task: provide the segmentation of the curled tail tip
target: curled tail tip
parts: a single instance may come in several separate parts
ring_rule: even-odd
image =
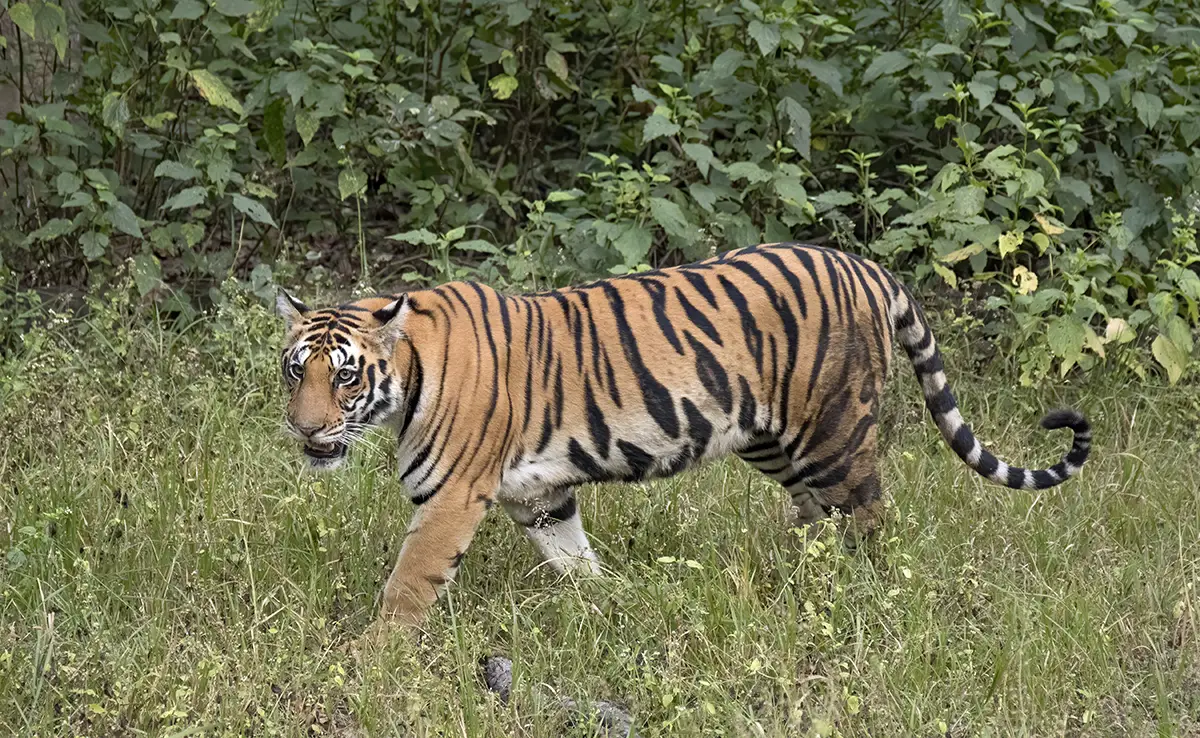
[[[1041,426],[1046,429],[1051,430],[1063,428],[1069,428],[1076,433],[1085,433],[1090,431],[1090,424],[1084,415],[1077,410],[1066,408],[1050,410],[1041,420]]]

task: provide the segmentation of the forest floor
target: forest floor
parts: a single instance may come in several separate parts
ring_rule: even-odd
[[[967,420],[1003,459],[1027,465],[1049,465],[1069,447],[1069,435],[1042,431],[1035,423],[1044,408],[1069,403],[1087,412],[1096,430],[1092,458],[1078,479],[1042,492],[1007,491],[975,476],[945,447],[921,407],[915,382],[899,354],[883,425],[883,470],[889,506],[883,531],[853,555],[828,530],[805,544],[783,525],[783,491],[736,460],[714,463],[662,482],[583,488],[581,514],[609,573],[599,580],[560,580],[541,565],[515,525],[498,513],[486,520],[449,595],[435,608],[419,641],[397,633],[372,648],[358,648],[412,509],[399,486],[384,437],[355,448],[349,468],[320,478],[305,471],[297,449],[282,433],[274,318],[255,307],[231,310],[177,333],[117,314],[92,314],[83,328],[54,323],[27,335],[28,351],[0,360],[0,731],[16,735],[210,735],[549,736],[594,734],[586,718],[563,714],[560,699],[606,700],[627,709],[641,735],[1200,736],[1200,404],[1196,390],[1144,387],[1102,378],[1063,390],[1019,388],[1010,361],[972,362],[969,350],[951,351],[946,364]],[[480,664],[496,654],[513,659],[513,689],[507,703],[485,687]]]

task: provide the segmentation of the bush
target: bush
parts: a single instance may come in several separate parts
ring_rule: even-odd
[[[940,282],[979,296],[989,332],[1020,358],[1025,382],[1114,358],[1143,377],[1155,365],[1175,382],[1190,371],[1200,289],[1195,231],[1200,128],[1196,92],[1200,11],[1187,2],[1109,3],[931,0],[921,3],[669,0],[656,3],[550,1],[304,3],[276,0],[122,0],[67,9],[34,0],[10,4],[3,74],[24,97],[0,125],[1,260],[25,282],[103,280],[128,259],[140,292],[177,311],[232,273],[265,287],[279,258],[384,284],[470,275],[519,287],[541,286],[700,258],[723,249],[766,240],[813,240],[872,255],[915,282]],[[30,85],[15,48],[40,44],[59,60],[51,85]]]

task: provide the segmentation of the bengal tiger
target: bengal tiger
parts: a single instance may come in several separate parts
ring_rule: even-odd
[[[1071,450],[1053,468],[1033,470],[1007,465],[982,446],[960,414],[930,328],[911,292],[879,264],[846,252],[799,244],[769,244],[735,250],[694,264],[621,276],[570,288],[509,297],[480,283],[462,282],[315,310],[281,291],[277,306],[288,327],[281,368],[290,392],[286,424],[316,469],[335,469],[369,426],[384,425],[396,431],[399,477],[417,507],[382,596],[380,618],[416,625],[456,572],[478,525],[496,500],[524,530],[542,556],[558,571],[599,572],[598,560],[581,525],[574,489],[582,483],[643,480],[672,475],[702,460],[733,453],[782,485],[791,496],[790,524],[801,527],[840,510],[861,536],[874,530],[882,507],[876,448],[880,398],[895,340],[903,347],[920,382],[928,411],[951,449],[972,469],[994,482],[1013,489],[1040,489],[1059,484],[1079,471],[1090,453],[1091,429],[1085,417],[1074,410],[1052,410],[1040,423],[1047,429],[1071,428],[1074,435]]]

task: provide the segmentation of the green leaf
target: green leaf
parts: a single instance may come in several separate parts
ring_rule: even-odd
[[[1132,102],[1142,123],[1148,128],[1153,128],[1161,115],[1164,107],[1163,101],[1159,96],[1139,90],[1133,93]]]
[[[863,76],[863,82],[870,82],[884,75],[896,74],[910,66],[912,62],[907,53],[903,51],[888,51],[882,53],[871,62]]]
[[[986,188],[970,185],[953,190],[953,198],[954,202],[953,209],[954,215],[965,220],[982,212],[986,201]]]
[[[433,245],[439,243],[440,240],[437,235],[424,228],[386,236],[387,240],[393,240],[400,241],[416,245]]]
[[[777,194],[786,200],[794,202],[797,205],[803,205],[808,201],[807,193],[800,178],[796,177],[779,177],[773,182],[773,186]]]
[[[685,143],[682,147],[684,152],[696,165],[702,176],[707,179],[710,168],[716,161],[715,156],[711,149],[706,144],[692,143]]]
[[[742,179],[746,179],[748,184],[751,185],[767,181],[771,179],[772,175],[757,164],[752,162],[744,161],[728,165],[725,170],[726,173],[733,182]]]
[[[854,195],[845,191],[835,190],[823,192],[810,199],[819,211],[829,210],[835,207],[849,206],[857,201]]]
[[[757,20],[752,20],[749,24],[747,30],[751,38],[756,42],[762,55],[768,56],[775,52],[779,45],[781,39],[778,24],[765,24]]]
[[[131,272],[136,286],[140,295],[144,296],[162,285],[162,278],[161,266],[156,257],[151,254],[143,253],[132,258]]]
[[[1137,29],[1131,25],[1125,24],[1118,24],[1111,26],[1118,37],[1119,37],[1126,47],[1130,47],[1136,39],[1137,35]]]
[[[74,229],[74,225],[71,220],[60,218],[56,218],[48,221],[41,227],[37,229],[28,235],[27,240],[40,242],[62,237],[71,233]]]
[[[645,122],[643,128],[643,143],[649,142],[657,138],[667,136],[672,136],[680,131],[680,126],[667,118],[656,113],[648,117]]]
[[[33,11],[26,2],[18,2],[9,7],[8,14],[11,21],[22,31],[31,38],[35,38],[36,23]]]
[[[143,116],[141,119],[146,126],[154,130],[160,130],[164,128],[167,123],[176,119],[177,117],[175,113],[170,111],[166,111],[150,116]]]
[[[546,52],[545,57],[545,61],[547,68],[561,80],[565,82],[569,82],[569,70],[567,62],[564,56],[557,51],[551,49]]]
[[[265,108],[263,114],[263,138],[276,165],[281,167],[287,160],[286,136],[284,126],[284,115],[287,102],[282,98],[275,98]]]
[[[712,74],[716,77],[720,79],[731,77],[735,74],[745,60],[745,54],[735,49],[728,49],[719,55],[713,62],[711,68]]]
[[[344,200],[353,195],[358,195],[365,191],[367,184],[367,178],[366,173],[360,170],[347,168],[342,170],[338,177],[338,187],[340,199]]]
[[[256,200],[239,194],[232,194],[232,204],[238,211],[246,215],[256,222],[274,227],[277,227],[276,223],[273,218],[264,206]]]
[[[198,170],[175,161],[171,160],[164,160],[158,164],[154,171],[155,178],[165,177],[181,181],[189,181],[199,176]]]
[[[214,7],[221,14],[232,17],[243,17],[251,14],[259,10],[258,5],[250,0],[216,0]]]
[[[93,261],[98,259],[102,256],[109,243],[109,237],[105,233],[93,232],[84,233],[80,238],[80,244],[85,258]]]
[[[975,97],[981,109],[987,108],[993,101],[996,95],[997,89],[997,82],[995,78],[977,78],[968,83],[968,89],[972,96]]]
[[[58,194],[62,196],[67,196],[79,191],[83,183],[82,178],[75,174],[70,172],[60,172],[55,181],[55,188]]]
[[[488,85],[496,99],[501,100],[508,99],[517,89],[519,85],[517,78],[509,74],[500,74],[489,80]]]
[[[128,106],[123,95],[116,91],[109,91],[102,100],[102,120],[106,126],[117,134],[118,138],[124,138],[125,123],[131,118]]]
[[[206,5],[198,0],[179,0],[172,12],[170,16],[170,20],[196,20],[203,16],[208,9]]]
[[[163,207],[171,211],[187,208],[194,207],[203,203],[207,200],[207,189],[203,186],[194,186],[185,189],[179,192],[164,202]]]
[[[1086,337],[1086,325],[1079,319],[1073,316],[1058,316],[1051,321],[1046,332],[1047,342],[1053,354],[1063,360],[1067,368],[1077,362],[1081,355]]]
[[[227,108],[239,116],[244,115],[243,108],[219,77],[205,69],[196,69],[189,72],[190,77],[203,97],[211,104],[215,106]]]
[[[1189,357],[1170,339],[1165,335],[1159,334],[1152,343],[1152,352],[1155,359],[1167,372],[1169,383],[1173,385],[1181,379],[1187,367]]]
[[[805,159],[811,159],[811,116],[808,110],[792,97],[783,97],[778,104],[779,111],[790,124],[787,131],[792,147]]]
[[[1093,196],[1090,186],[1084,181],[1071,177],[1064,176],[1059,181],[1057,185],[1059,190],[1068,193],[1086,205],[1090,206],[1093,202]]]
[[[701,183],[694,183],[688,186],[689,192],[695,201],[706,211],[710,213],[714,213],[714,205],[718,198],[717,194],[712,188],[705,184]]]
[[[623,227],[620,233],[612,242],[614,248],[621,254],[623,262],[626,266],[633,267],[643,263],[653,243],[653,234],[648,230],[636,224],[631,223]]]
[[[124,233],[139,239],[144,238],[137,218],[129,206],[122,202],[117,201],[113,203],[108,211],[108,217],[113,226]]]
[[[501,255],[504,253],[500,248],[488,241],[479,239],[472,239],[470,240],[460,241],[454,244],[454,249],[462,251],[470,251],[474,252]]]
[[[693,235],[691,227],[681,209],[672,201],[659,197],[651,197],[649,201],[651,215],[654,219],[668,234],[681,238],[687,238]]]
[[[298,106],[304,94],[308,92],[312,84],[312,79],[308,74],[302,71],[293,71],[285,73],[285,87],[287,92],[291,99],[293,106]]]
[[[318,118],[308,110],[298,110],[295,116],[295,125],[297,131],[306,147],[310,143],[320,126],[320,122]]]
[[[798,67],[807,71],[817,80],[831,89],[835,96],[840,97],[844,95],[841,68],[830,62],[806,58],[796,63]]]
[[[684,72],[684,68],[682,62],[676,57],[661,54],[653,57],[651,61],[657,65],[662,71],[682,76]]]

